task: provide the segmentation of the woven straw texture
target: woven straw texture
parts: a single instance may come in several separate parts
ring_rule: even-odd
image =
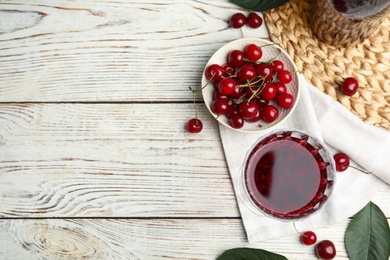
[[[389,35],[390,27],[390,16],[385,20],[374,34],[362,43],[352,47],[337,47],[325,43],[316,38],[310,27],[308,17],[310,9],[310,0],[291,0],[280,7],[268,11],[264,13],[271,40],[285,49],[294,60],[298,68],[312,84],[338,101],[351,111],[360,117],[364,122],[390,130],[390,39]],[[359,82],[360,87],[357,93],[351,97],[342,94],[339,90],[339,84],[343,79],[350,76],[355,77]]]

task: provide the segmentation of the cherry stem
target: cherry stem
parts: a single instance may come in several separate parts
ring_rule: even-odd
[[[362,172],[366,174],[374,174],[371,172],[369,172],[354,166],[350,165],[348,166],[354,169]]]
[[[205,85],[201,87],[203,88],[200,89],[203,89],[207,87],[210,83],[213,78],[216,74],[217,73],[213,73],[212,75]]]
[[[193,90],[190,85],[189,88],[191,90],[193,98],[193,103],[195,112],[196,126],[198,123],[198,112],[195,99],[195,94],[197,91],[198,90]]]
[[[269,46],[278,45],[275,43],[271,43],[269,44],[268,44],[260,46],[261,48]]]
[[[272,58],[268,61],[265,63],[270,63],[277,58],[283,53],[281,52],[279,52],[276,56]]]
[[[242,29],[242,27],[240,27],[240,31],[241,31],[242,38],[245,38],[244,33]]]
[[[262,92],[265,87],[265,84],[262,84],[255,92],[255,94],[254,92],[250,98],[249,98],[247,102],[248,102],[248,103],[260,93]]]
[[[297,227],[296,229],[295,221],[293,221],[293,226],[296,232],[302,236],[307,237],[308,237],[308,236],[298,231]]]

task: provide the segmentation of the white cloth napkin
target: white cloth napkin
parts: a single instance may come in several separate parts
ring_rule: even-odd
[[[335,188],[331,197],[326,205],[317,213],[301,221],[295,221],[295,225],[298,230],[303,231],[333,224],[351,217],[371,200],[375,193],[385,182],[390,183],[390,132],[381,128],[367,125],[336,101],[313,86],[300,74],[299,76],[302,84],[301,96],[295,111],[279,128],[297,128],[305,131],[324,141],[329,147],[332,153],[339,151],[346,153],[352,159],[351,163],[374,173],[368,175],[351,168],[336,174]],[[241,133],[230,129],[220,124],[220,133],[223,146],[243,223],[246,231],[249,243],[258,242],[262,240],[282,236],[296,232],[292,221],[280,221],[258,214],[243,202],[247,199],[240,195],[241,185],[239,175],[246,153],[254,143],[261,135]]]

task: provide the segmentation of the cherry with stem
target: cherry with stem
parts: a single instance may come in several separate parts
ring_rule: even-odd
[[[301,243],[305,244],[306,245],[312,245],[316,243],[317,242],[317,238],[316,234],[312,231],[306,231],[302,233],[298,231],[295,225],[295,220],[293,223],[293,226],[295,230],[299,235],[300,233],[300,239]]]
[[[349,167],[357,170],[362,172],[366,174],[372,174],[372,172],[369,172],[359,168],[352,165],[350,165],[350,161],[349,157],[345,154],[341,152],[337,153],[333,156],[335,162],[336,170],[336,171],[341,172],[345,171]]]

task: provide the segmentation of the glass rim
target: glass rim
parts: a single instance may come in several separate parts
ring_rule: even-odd
[[[248,150],[246,154],[238,176],[238,182],[240,197],[245,206],[254,213],[262,216],[266,216],[282,221],[298,221],[306,219],[314,214],[318,213],[329,201],[333,192],[336,179],[336,173],[334,160],[328,147],[323,141],[316,137],[306,131],[296,128],[282,128],[273,130],[266,134],[258,138],[251,146]],[[245,169],[249,158],[253,150],[257,147],[259,143],[265,140],[274,134],[278,134],[289,133],[289,132],[305,136],[307,136],[308,140],[312,140],[321,147],[319,150],[323,150],[321,156],[324,161],[330,163],[326,166],[327,170],[327,180],[332,182],[327,184],[324,193],[327,197],[326,199],[322,201],[316,202],[314,206],[318,206],[319,207],[314,209],[310,212],[306,211],[305,215],[293,217],[279,217],[274,214],[268,212],[263,209],[258,205],[256,203],[250,194],[246,182],[246,173]],[[325,154],[326,158],[323,158]]]

